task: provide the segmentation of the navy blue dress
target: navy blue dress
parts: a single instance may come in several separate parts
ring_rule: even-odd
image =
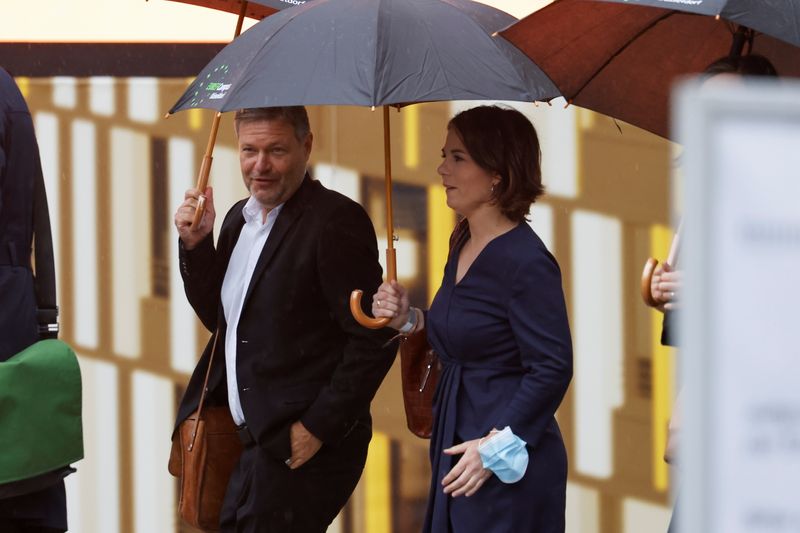
[[[424,531],[436,533],[470,533],[563,533],[567,468],[566,450],[554,415],[565,393],[572,375],[571,339],[558,264],[529,225],[522,223],[488,243],[472,264],[459,283],[455,283],[460,244],[454,248],[446,266],[442,284],[427,315],[428,340],[442,361],[442,372],[434,400],[434,425],[430,451],[433,474]],[[454,498],[444,494],[441,481],[461,456],[445,456],[441,451],[460,442],[483,437],[493,428],[501,429],[507,426],[526,443],[530,461],[524,477],[515,484],[505,484],[492,475],[473,496]]]

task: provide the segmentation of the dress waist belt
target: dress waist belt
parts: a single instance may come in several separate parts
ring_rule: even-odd
[[[446,355],[441,354],[437,351],[437,356],[443,365],[455,366],[468,369],[501,371],[508,373],[517,373],[522,374],[526,372],[525,369],[518,365],[502,364],[495,364],[477,361],[470,361],[456,360]]]

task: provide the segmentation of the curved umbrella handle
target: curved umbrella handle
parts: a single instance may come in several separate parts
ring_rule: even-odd
[[[391,319],[387,317],[377,318],[370,317],[364,313],[361,307],[361,303],[363,291],[356,289],[351,292],[350,301],[350,309],[353,316],[358,323],[362,326],[371,329],[379,329],[385,327]]]
[[[350,309],[353,316],[358,323],[364,327],[371,329],[379,329],[387,325],[391,319],[387,317],[377,318],[370,317],[363,312],[361,305],[363,291],[356,289],[351,292],[350,301]],[[387,280],[391,281],[397,279],[396,272],[396,252],[390,240],[390,244],[386,251],[387,265]]]
[[[657,307],[661,304],[653,297],[651,290],[652,277],[659,262],[656,258],[649,257],[644,266],[641,278],[640,292],[644,303],[650,307]]]

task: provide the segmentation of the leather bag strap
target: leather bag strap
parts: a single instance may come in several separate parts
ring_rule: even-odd
[[[195,418],[191,439],[188,446],[188,451],[192,451],[196,439],[198,426],[206,396],[208,383],[211,371],[213,361],[216,350],[219,333],[219,329],[217,329],[214,334],[214,340],[204,381],[202,389],[199,403]]]

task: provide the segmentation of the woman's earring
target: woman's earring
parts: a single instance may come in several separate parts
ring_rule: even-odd
[[[494,194],[495,190],[495,184],[493,183],[490,190],[491,194]]]

